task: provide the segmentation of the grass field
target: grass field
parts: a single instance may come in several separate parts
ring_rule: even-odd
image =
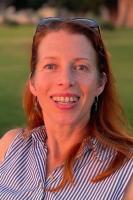
[[[23,111],[21,104],[22,91],[24,86],[25,81],[28,76],[28,70],[30,53],[31,39],[33,35],[34,30],[34,26],[15,26],[17,27],[2,26],[0,29],[0,134],[2,135],[3,133],[11,128],[19,126],[23,126],[25,123]],[[106,46],[108,47],[110,53],[113,69],[117,82],[118,91],[120,95],[124,109],[128,118],[130,123],[133,125],[133,63],[133,30],[129,30],[121,29],[123,30],[108,31],[104,31],[103,35],[105,39]]]

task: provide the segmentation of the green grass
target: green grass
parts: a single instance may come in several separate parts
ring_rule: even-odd
[[[133,28],[132,30],[128,30],[124,29],[122,30],[118,30],[111,32],[105,32],[104,37],[105,37],[107,46],[110,52],[111,59],[111,63],[113,68],[113,70],[116,80],[118,90],[124,110],[129,121],[132,126],[133,124]]]
[[[23,112],[21,100],[22,98],[22,92],[24,85],[24,83],[28,75],[28,71],[31,42],[34,30],[34,26],[11,26],[13,27],[5,26],[1,26],[0,29],[0,133],[2,134],[6,131],[14,127],[18,126],[22,126],[25,124],[25,120]],[[109,50],[112,62],[113,70],[117,81],[118,89],[127,117],[133,126],[133,93],[132,89],[133,85],[133,30],[129,30],[121,29],[122,30],[108,31],[104,32],[103,35],[105,39],[105,43]]]

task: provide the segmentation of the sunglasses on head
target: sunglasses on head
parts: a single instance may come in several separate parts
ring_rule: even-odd
[[[62,21],[68,22],[72,22],[76,24],[82,25],[86,27],[91,28],[97,33],[98,33],[98,34],[101,40],[101,35],[100,28],[99,24],[96,21],[96,20],[84,18],[81,17],[67,18],[66,19],[58,17],[47,17],[49,18],[44,18],[40,20],[37,26],[36,31],[37,32],[39,32],[41,27],[46,26],[46,27],[52,24],[53,23],[64,22]],[[102,61],[103,59],[103,47],[104,46],[100,45],[100,49],[98,50],[100,57],[101,63],[104,61]]]
[[[76,17],[78,18],[74,17],[76,18],[66,18],[66,19],[58,17],[49,17],[47,18],[41,19],[38,24],[37,27],[36,31],[38,31],[41,26],[48,26],[52,23],[67,21],[68,22],[73,22],[80,25],[83,25],[90,28],[94,28],[94,30],[98,31],[98,32],[100,35],[101,37],[100,31],[100,27],[96,21],[96,20],[84,18]]]

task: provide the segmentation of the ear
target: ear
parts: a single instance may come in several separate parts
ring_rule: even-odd
[[[37,94],[34,81],[32,78],[29,78],[29,88],[31,93],[35,96],[37,96]]]
[[[99,82],[99,86],[97,92],[97,96],[98,96],[103,92],[107,81],[107,77],[106,73],[103,72],[100,78]]]

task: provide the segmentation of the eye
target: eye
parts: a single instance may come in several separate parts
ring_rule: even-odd
[[[89,67],[87,65],[83,64],[78,64],[80,65],[74,65],[74,70],[87,71],[89,70]]]
[[[47,63],[49,64],[44,65],[44,69],[52,70],[56,68],[56,64],[52,63]]]

